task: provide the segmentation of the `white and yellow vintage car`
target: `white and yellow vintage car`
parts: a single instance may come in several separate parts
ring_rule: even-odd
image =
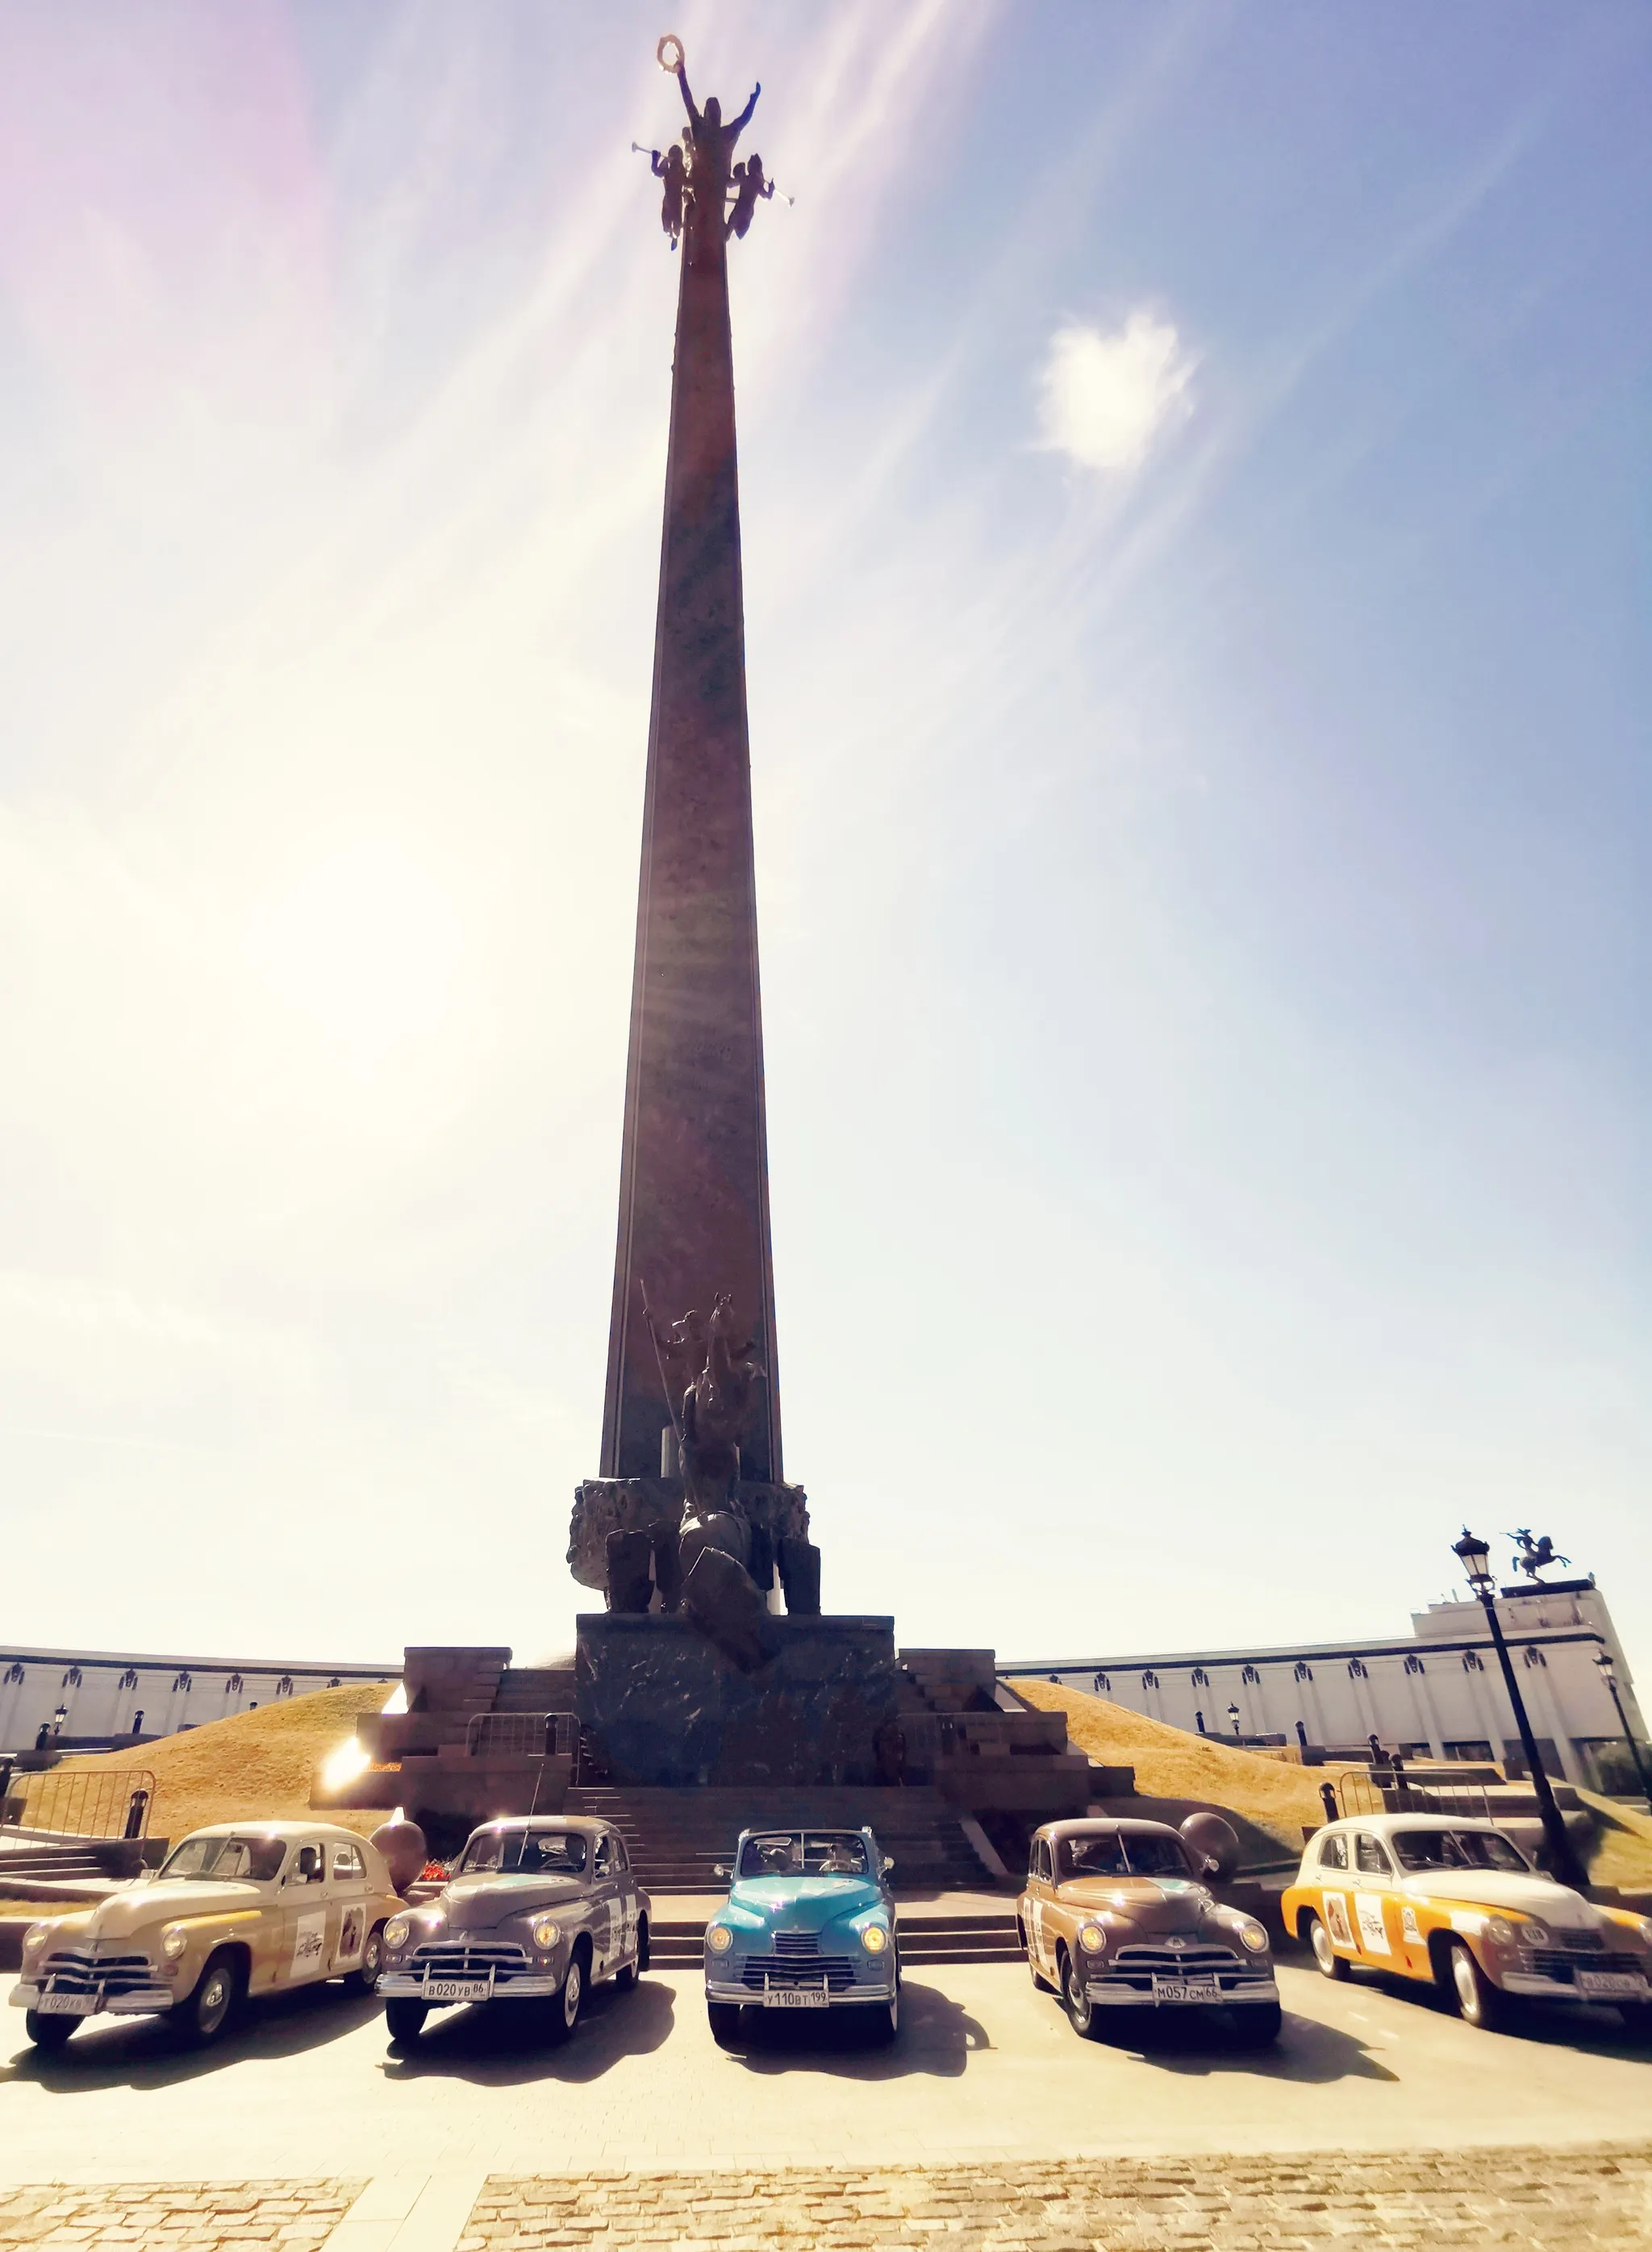
[[[79,2024],[96,2015],[164,2014],[191,2040],[202,2045],[223,2033],[245,1999],[339,1977],[359,1992],[373,1992],[383,1960],[383,1925],[401,1906],[382,1854],[370,1841],[337,1826],[314,1822],[270,1821],[221,1825],[196,1831],[174,1847],[160,1870],[121,1887],[94,1907],[35,1923],[25,1935],[20,1977],[9,1999],[24,2011],[27,2037],[41,2049],[61,2047]]]
[[[1281,1904],[1286,1929],[1308,1940],[1322,1974],[1344,1980],[1357,1964],[1428,1984],[1439,1990],[1468,2023],[1489,2029],[1507,2019],[1510,2001],[1610,2003],[1638,2040],[1652,2038],[1652,1919],[1598,1905],[1532,1868],[1514,1840],[1490,1821],[1407,1812],[1340,1819],[1315,1832]]]

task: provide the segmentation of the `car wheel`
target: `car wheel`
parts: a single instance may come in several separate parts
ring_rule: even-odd
[[[1630,2039],[1640,2044],[1652,2044],[1652,2004],[1642,2002],[1628,2002],[1618,2005],[1620,2015],[1625,2029]]]
[[[194,1990],[172,2012],[173,2022],[184,2040],[193,2046],[205,2047],[223,2035],[239,2007],[245,1976],[236,1958],[225,1952],[210,1957]]]
[[[364,1944],[362,1961],[357,1969],[346,1974],[344,1982],[346,1991],[354,1995],[369,1997],[375,1995],[383,1968],[383,1926],[381,1922],[370,1931]]]
[[[1459,2016],[1468,2024],[1480,2030],[1495,2030],[1504,2021],[1506,2012],[1503,1995],[1485,1977],[1466,1943],[1454,1939],[1447,1950],[1446,1974],[1447,1992]]]
[[[736,2046],[739,2035],[741,2018],[741,2005],[707,2002],[708,2021],[712,2038],[721,2048],[732,2048]]]
[[[650,1941],[649,1918],[645,1915],[639,1919],[636,1968],[639,1975],[648,1970],[650,1964]]]
[[[1336,1953],[1326,1927],[1318,1916],[1308,1917],[1308,1937],[1316,1966],[1323,1976],[1334,1981],[1345,1982],[1350,1976],[1350,1965],[1347,1958]]]
[[[76,2018],[54,2014],[45,2014],[31,2009],[25,2013],[24,2030],[28,2040],[43,2052],[54,2053],[64,2047],[80,2021]]]
[[[1244,2049],[1259,2049],[1270,2046],[1278,2040],[1282,2026],[1282,2006],[1276,2002],[1236,2005],[1232,2010],[1234,2045]]]
[[[886,2005],[872,2005],[868,2013],[871,2021],[870,2038],[873,2046],[885,2047],[893,2043],[899,2033],[899,1996],[897,1992]]]
[[[575,1943],[562,1984],[550,2004],[552,2039],[559,2044],[567,2041],[577,2029],[586,1996],[589,1957],[583,1943]]]
[[[1081,1970],[1072,1957],[1062,1957],[1062,1997],[1073,2031],[1082,2038],[1093,2039],[1096,2033],[1094,2007],[1089,1996]]]
[[[418,2040],[428,2015],[428,2005],[413,1998],[401,1998],[387,1999],[385,2005],[386,2030],[392,2045],[411,2044]]]

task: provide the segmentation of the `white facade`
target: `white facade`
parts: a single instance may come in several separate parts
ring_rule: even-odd
[[[1249,1738],[1277,1734],[1289,1742],[1358,1747],[1374,1734],[1385,1748],[1438,1759],[1496,1758],[1522,1763],[1519,1741],[1504,1683],[1480,1603],[1471,1600],[1434,1604],[1413,1617],[1413,1635],[1402,1639],[1280,1648],[1020,1661],[999,1665],[1001,1675],[1050,1678],[1188,1731],[1231,1737],[1230,1703],[1239,1707],[1239,1732]],[[1595,1660],[1603,1648],[1612,1655],[1626,1715],[1638,1739],[1647,1738],[1631,1677],[1603,1597],[1592,1581],[1570,1581],[1547,1588],[1503,1590],[1496,1608],[1538,1747],[1568,1780],[1593,1787],[1596,1747],[1624,1745],[1621,1726]]]
[[[400,1678],[399,1661],[382,1665],[76,1651],[18,1644],[0,1649],[0,1752],[32,1749],[42,1725],[51,1728],[59,1706],[67,1709],[59,1732],[65,1739],[165,1735],[267,1703],[344,1682],[388,1683]]]

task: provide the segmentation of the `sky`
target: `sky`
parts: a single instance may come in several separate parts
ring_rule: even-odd
[[[565,1569],[572,1490],[598,1469],[676,275],[643,157],[682,122],[654,42],[676,29],[697,94],[763,91],[748,138],[783,190],[732,256],[781,1396],[788,1475],[808,1486],[828,1610],[894,1613],[899,1640],[1052,1658],[1393,1634],[1453,1586],[1458,1529],[1544,1531],[1605,1589],[1633,1663],[1652,1677],[1652,1237],[1648,1159],[1652,528],[1652,15],[1627,2],[1299,0],[698,0],[666,21],[626,0],[98,0],[72,10],[0,2],[0,1633],[45,1645],[378,1661],[410,1642],[510,1642],[523,1662],[567,1649],[588,1595]]]

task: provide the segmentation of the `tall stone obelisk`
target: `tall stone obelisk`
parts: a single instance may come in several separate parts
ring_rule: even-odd
[[[734,142],[751,113],[725,125],[714,99],[698,112],[677,69],[690,121],[628,1071],[601,1469],[606,1478],[657,1477],[672,1409],[644,1302],[658,1321],[708,1310],[723,1292],[767,1376],[740,1449],[746,1478],[779,1482],[782,1474],[768,1190],[725,212]],[[668,224],[684,174],[665,173]]]

